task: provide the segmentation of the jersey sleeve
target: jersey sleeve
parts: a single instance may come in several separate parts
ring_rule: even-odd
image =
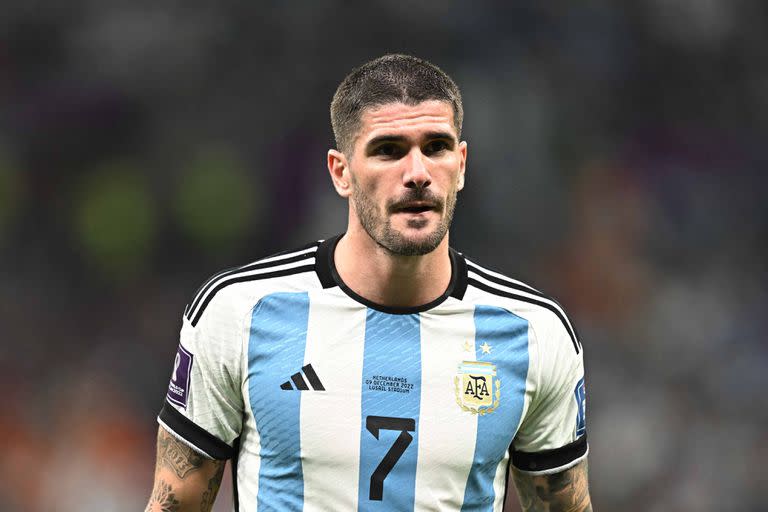
[[[577,340],[570,335],[565,323],[556,318],[552,321],[538,326],[534,332],[537,346],[534,371],[536,371],[534,392],[530,404],[513,443],[512,463],[518,470],[534,474],[550,474],[562,471],[575,465],[586,457],[588,451],[585,415],[586,410],[583,351]]]
[[[158,422],[173,435],[200,453],[212,459],[227,460],[235,455],[233,447],[242,430],[243,402],[241,387],[243,347],[243,319],[234,317],[232,310],[214,300],[202,318],[194,326],[185,315],[183,322],[178,349],[174,359],[168,390],[163,407],[158,417]]]

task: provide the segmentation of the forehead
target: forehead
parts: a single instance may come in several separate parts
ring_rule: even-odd
[[[449,102],[436,100],[429,100],[413,105],[401,103],[391,103],[364,110],[361,119],[361,127],[359,138],[363,143],[367,140],[383,135],[417,136],[421,133],[432,132],[447,132],[456,135],[453,116],[453,108]]]

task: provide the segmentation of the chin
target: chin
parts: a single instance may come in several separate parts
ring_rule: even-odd
[[[445,237],[445,233],[441,233],[439,229],[421,230],[416,234],[407,232],[413,229],[402,231],[390,231],[383,233],[377,242],[383,247],[394,254],[405,256],[422,256],[433,252],[440,244]]]

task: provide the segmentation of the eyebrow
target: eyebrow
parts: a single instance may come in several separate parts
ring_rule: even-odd
[[[388,142],[403,142],[407,140],[406,137],[399,135],[383,135],[375,137],[366,143],[366,147],[369,147]],[[423,138],[427,140],[433,140],[446,139],[455,142],[457,138],[449,132],[428,132]]]

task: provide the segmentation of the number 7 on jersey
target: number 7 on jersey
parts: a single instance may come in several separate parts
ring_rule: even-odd
[[[378,416],[366,416],[366,428],[378,440],[380,430],[389,430],[400,431],[400,434],[370,477],[370,483],[369,500],[380,501],[383,499],[383,485],[384,481],[414,438],[409,432],[415,431],[415,420],[412,418],[402,418]]]

